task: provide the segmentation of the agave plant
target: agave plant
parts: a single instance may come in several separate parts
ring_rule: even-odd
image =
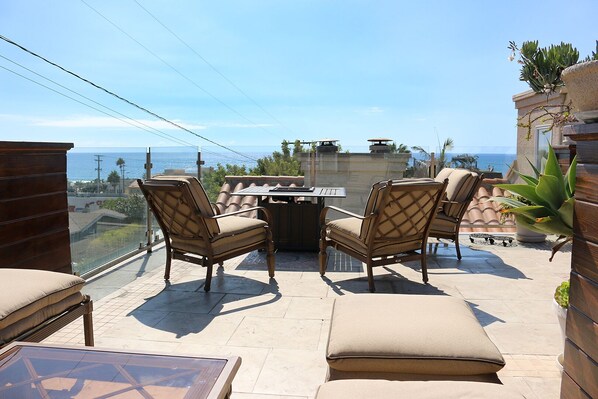
[[[553,148],[549,144],[548,155],[542,173],[531,163],[535,176],[529,176],[516,172],[526,184],[497,184],[496,186],[514,193],[514,197],[492,197],[491,200],[501,204],[503,213],[514,214],[517,224],[539,233],[550,234],[555,234],[559,237],[552,249],[551,261],[556,252],[565,244],[573,239],[573,218],[577,160],[574,158],[567,172],[563,175]]]

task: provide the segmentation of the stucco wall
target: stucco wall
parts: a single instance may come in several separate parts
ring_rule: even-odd
[[[551,121],[548,117],[544,117],[533,123],[531,129],[531,135],[528,139],[528,130],[523,127],[517,126],[517,169],[524,174],[533,174],[533,171],[526,158],[535,163],[538,156],[537,152],[538,140],[545,140],[544,136],[539,137],[536,133],[538,127],[547,127],[551,125]],[[517,113],[518,120],[526,115],[528,112],[533,111],[531,115],[532,119],[541,114],[542,110],[533,110],[540,106],[549,105],[566,104],[568,100],[564,88],[562,91],[548,96],[536,93],[531,90],[514,95],[513,99]],[[567,146],[564,142],[560,127],[554,127],[552,134],[551,145],[557,150],[564,150],[568,151]],[[527,117],[523,120],[527,123]]]

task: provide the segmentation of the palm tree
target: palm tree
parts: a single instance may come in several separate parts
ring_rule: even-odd
[[[116,160],[116,165],[120,168],[122,179],[122,192],[124,195],[125,187],[125,161],[124,159],[119,157],[117,161]]]
[[[113,186],[113,191],[117,192],[116,191],[116,187],[119,183],[120,181],[120,177],[117,171],[116,170],[112,170],[114,171],[111,171],[107,178],[108,183]]]
[[[435,162],[437,166],[437,172],[444,168],[448,166],[449,162],[446,158],[447,151],[451,150],[455,144],[451,138],[447,138],[444,142],[442,146],[439,150],[438,156],[436,158]],[[412,149],[418,151],[424,155],[427,160],[431,160],[431,154],[426,151],[423,147],[419,146],[412,146]]]
[[[411,151],[407,145],[403,144],[402,143],[397,145],[396,142],[392,142],[390,145],[389,143],[390,153],[411,153]]]

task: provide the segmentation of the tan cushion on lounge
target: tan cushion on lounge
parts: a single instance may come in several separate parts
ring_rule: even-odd
[[[72,306],[82,302],[84,298],[80,291],[86,281],[78,277],[63,273],[38,270],[0,268],[0,342],[5,342],[40,324],[46,320],[63,312]]]
[[[330,381],[320,386],[316,395],[316,399],[336,399],[340,398],[353,399],[445,399],[523,399],[526,398],[516,391],[503,385],[490,383],[457,381],[394,381],[357,379],[353,380]]]
[[[65,298],[57,303],[49,305],[26,317],[17,321],[12,324],[0,329],[0,345],[10,341],[24,333],[52,318],[61,314],[73,306],[81,304],[83,300],[83,296],[79,291]]]
[[[352,372],[376,372],[444,375],[471,375],[495,373],[504,366],[504,359],[496,347],[490,340],[466,302],[461,299],[447,296],[421,295],[359,294],[336,298],[334,305],[326,358],[331,369]]]
[[[152,180],[175,181],[186,183],[190,190],[191,194],[203,216],[207,218],[210,218],[214,216],[214,212],[208,197],[203,187],[197,178],[192,176],[173,176],[164,175],[152,177]],[[215,234],[219,233],[217,222],[212,219],[205,219],[204,221],[210,233]]]

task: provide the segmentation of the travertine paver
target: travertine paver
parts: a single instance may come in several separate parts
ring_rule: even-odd
[[[276,253],[277,270],[275,279],[269,279],[265,270],[265,254],[254,252],[245,257],[235,258],[214,272],[211,293],[203,292],[205,269],[180,261],[173,262],[170,282],[164,283],[162,268],[140,273],[138,278],[100,299],[95,297],[94,324],[96,346],[148,351],[213,355],[240,355],[244,360],[233,385],[233,399],[312,398],[326,374],[325,349],[334,297],[367,292],[367,277],[360,262],[340,253],[331,253],[328,271],[323,279],[318,272],[317,253]],[[375,268],[377,292],[408,294],[453,295],[467,300],[481,323],[507,360],[507,365],[499,374],[501,380],[531,398],[546,399],[557,398],[560,386],[560,373],[556,365],[556,357],[563,347],[551,300],[555,287],[568,276],[570,268],[570,252],[558,253],[553,262],[548,261],[550,244],[529,246],[517,245],[506,247],[496,245],[470,244],[465,235],[462,239],[463,260],[457,261],[453,245],[436,247],[428,258],[430,284],[423,284],[418,262]],[[76,322],[58,332],[47,341],[83,345],[82,323]],[[122,267],[129,273],[142,263],[142,257]],[[117,268],[107,280],[112,287],[119,276]],[[164,258],[164,250],[158,250],[147,256]],[[97,277],[89,287],[101,285],[103,277]],[[106,292],[101,289],[92,292]]]

